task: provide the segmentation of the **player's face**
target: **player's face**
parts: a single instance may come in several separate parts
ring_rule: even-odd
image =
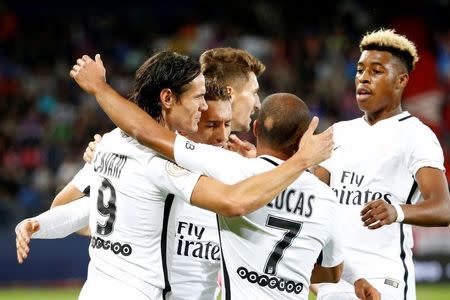
[[[224,147],[226,144],[231,131],[231,118],[232,120],[231,102],[229,101],[217,100],[219,101],[208,101],[208,109],[202,114],[200,122],[198,124],[198,131],[188,135],[188,138],[196,142],[201,143],[208,144],[220,147]]]
[[[201,118],[202,112],[206,111],[208,107],[204,98],[205,92],[205,78],[201,73],[189,84],[189,88],[180,95],[178,101],[175,102],[171,109],[171,128],[188,133],[195,132],[198,130],[198,123]]]
[[[385,51],[369,50],[364,50],[361,55],[357,65],[357,70],[355,78],[356,98],[359,108],[367,114],[380,114],[392,110],[394,106],[399,105],[394,102],[395,96],[395,85],[398,74],[398,63],[393,57],[391,53]]]
[[[241,89],[233,89],[232,98],[232,113],[233,117],[232,122],[232,131],[247,132],[250,128],[251,116],[255,111],[259,109],[261,105],[258,94],[259,86],[256,75],[252,72],[250,72],[248,80]]]

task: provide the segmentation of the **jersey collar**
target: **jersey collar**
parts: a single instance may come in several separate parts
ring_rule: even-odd
[[[284,161],[276,157],[269,155],[261,155],[257,157],[261,159],[262,159],[273,165],[277,166],[282,163],[284,162]]]

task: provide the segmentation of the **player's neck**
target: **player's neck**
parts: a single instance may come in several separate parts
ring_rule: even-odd
[[[262,145],[257,145],[256,149],[257,155],[257,156],[264,155],[269,155],[277,158],[282,160],[286,160],[289,159],[290,156],[287,154],[281,151],[274,150],[268,147],[266,147]]]
[[[401,106],[398,106],[390,110],[384,110],[376,112],[365,112],[364,118],[366,122],[370,125],[373,125],[380,121],[390,118],[403,112]]]

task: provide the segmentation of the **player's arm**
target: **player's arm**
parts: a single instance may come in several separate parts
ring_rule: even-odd
[[[106,83],[105,75],[106,71],[101,60],[99,55],[97,54],[94,62],[89,56],[85,55],[81,58],[77,60],[77,63],[70,72],[70,76],[73,77],[80,87],[87,92],[95,97],[100,106],[115,124],[130,136],[134,138],[140,143],[153,149],[173,161],[173,145],[175,140],[176,134],[161,126],[143,110],[117,93],[111,86]],[[123,114],[124,110],[128,113]]]
[[[396,221],[419,226],[448,226],[450,223],[450,199],[447,181],[442,170],[429,167],[423,167],[417,171],[415,178],[419,189],[423,197],[423,201],[416,204],[403,204],[396,207],[382,200],[378,200],[368,203],[361,212],[361,218],[364,223],[369,229],[376,229],[388,224],[394,223]]]
[[[328,170],[321,166],[315,166],[313,172],[315,175],[317,177],[323,182],[328,185],[330,185],[330,173]]]
[[[232,185],[227,185],[219,181],[204,176],[200,178],[194,189],[191,199],[191,204],[207,209],[226,216],[238,216],[245,215],[265,205],[274,198],[296,179],[304,171],[309,167],[316,164],[329,157],[333,145],[331,134],[327,140],[316,139],[313,134],[318,125],[318,118],[313,118],[310,125],[300,141],[299,150],[290,158],[272,170],[250,177]],[[220,168],[213,171],[220,178]],[[207,162],[202,164],[201,161],[199,165],[212,165]],[[207,157],[200,155],[197,153],[196,157]],[[189,149],[184,149],[186,150],[189,155]],[[230,168],[225,171],[229,172]],[[237,165],[230,163],[229,165]]]
[[[322,283],[326,282],[335,283],[339,282],[340,279],[342,274],[343,268],[343,262],[338,265],[331,267],[324,267],[317,263],[314,266],[311,277],[311,283],[313,284],[318,283]]]
[[[56,206],[67,204],[71,202],[81,198],[89,194],[90,181],[92,177],[92,172],[90,165],[86,164],[75,176],[56,196],[51,204],[51,208],[58,207]],[[89,227],[85,225],[85,227],[77,231],[78,234],[85,236],[90,236],[91,234]]]
[[[52,208],[69,203],[80,198],[85,196],[85,194],[77,188],[73,182],[69,182],[56,196],[53,200],[50,208]]]
[[[66,236],[87,226],[89,221],[89,199],[87,196],[69,203],[58,206],[47,211],[35,217],[23,220],[17,225],[15,230],[16,234],[16,238],[17,258],[19,263],[22,263],[27,257],[30,250],[29,245],[31,238],[38,239],[53,239],[66,237]]]

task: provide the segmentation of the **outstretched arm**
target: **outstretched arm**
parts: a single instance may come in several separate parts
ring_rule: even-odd
[[[43,213],[36,217],[23,220],[17,225],[15,230],[16,234],[16,246],[18,263],[22,263],[26,259],[30,251],[29,244],[31,238],[44,239],[50,239],[63,238],[70,234],[87,226],[89,221],[89,198],[85,197],[67,204],[58,206]]]

